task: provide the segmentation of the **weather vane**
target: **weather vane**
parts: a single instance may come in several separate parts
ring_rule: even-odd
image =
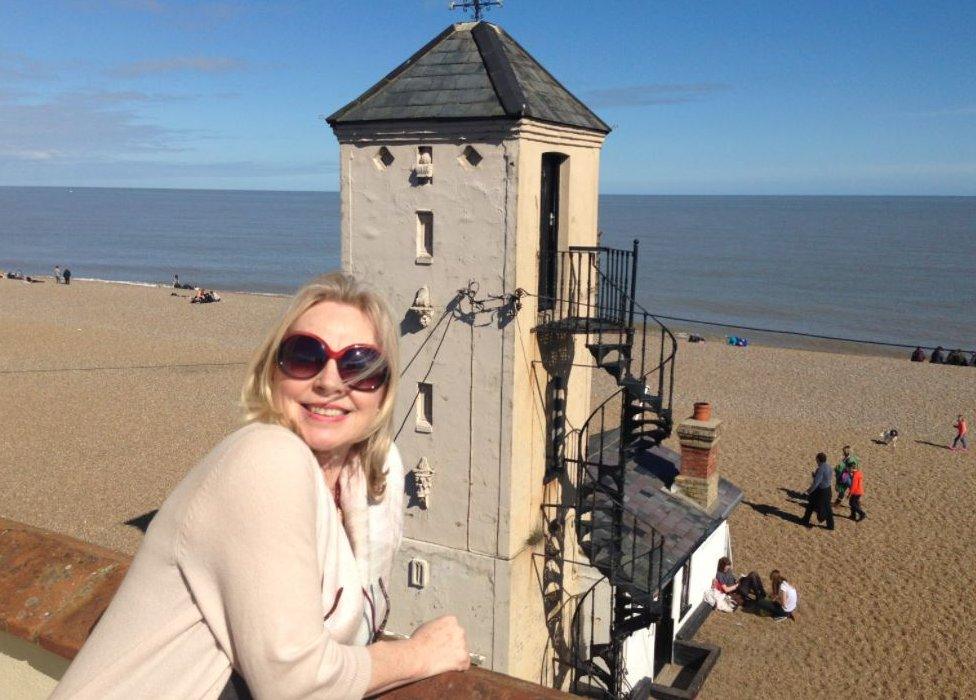
[[[484,12],[489,8],[494,6],[501,7],[503,4],[503,0],[451,0],[448,7],[452,10],[459,9],[466,11],[470,10],[473,11],[473,20],[477,22],[481,20]]]

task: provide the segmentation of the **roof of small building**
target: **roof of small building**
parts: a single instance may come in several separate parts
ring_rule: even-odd
[[[663,445],[640,453],[626,464],[625,503],[627,508],[664,538],[660,561],[655,557],[640,557],[637,562],[638,578],[646,577],[648,565],[656,569],[650,572],[650,580],[654,581],[660,572],[662,586],[667,584],[701,545],[729,516],[742,499],[742,491],[731,482],[719,477],[716,501],[706,510],[680,493],[671,492],[671,487],[680,471],[681,456]],[[608,462],[612,460],[618,448],[619,428],[590,438],[591,454],[598,454],[602,446]],[[654,544],[651,532],[640,529],[641,524],[637,524],[638,541],[636,548],[638,554],[651,550]],[[625,539],[630,537],[631,521],[626,517],[623,524]]]
[[[707,511],[683,495],[669,490],[675,477],[680,471],[680,455],[665,447],[659,446],[639,455],[629,463],[625,489],[627,507],[664,537],[661,571],[663,586],[670,580],[712,532],[728,519],[734,509],[742,500],[742,491],[731,482],[720,477],[715,501]]]
[[[527,118],[608,133],[611,128],[562,85],[499,26],[482,21],[453,24],[363,94],[327,118],[330,125],[379,121],[484,119],[489,118]]]

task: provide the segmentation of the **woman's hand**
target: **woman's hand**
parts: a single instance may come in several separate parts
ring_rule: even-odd
[[[431,676],[448,671],[463,671],[469,668],[470,660],[465,632],[454,615],[447,615],[424,623],[414,631],[409,640],[422,667],[423,676]]]

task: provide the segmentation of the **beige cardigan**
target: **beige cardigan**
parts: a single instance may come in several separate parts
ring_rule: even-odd
[[[313,454],[300,438],[281,426],[254,423],[227,437],[184,478],[157,513],[117,594],[52,696],[56,699],[217,698],[236,667],[256,698],[362,698],[371,676],[370,656],[364,645],[386,612],[382,594],[365,601],[364,593],[376,590],[379,577],[388,582],[393,555],[402,535],[403,468],[394,446],[387,461],[388,485],[383,501],[367,504],[366,481],[360,470],[343,470],[341,520]]]

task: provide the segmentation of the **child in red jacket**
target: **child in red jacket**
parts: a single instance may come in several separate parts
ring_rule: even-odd
[[[957,444],[961,444],[961,450],[967,450],[968,448],[966,436],[968,431],[967,424],[963,415],[959,414],[957,421],[954,425],[957,434],[951,446],[949,447],[950,451],[955,451],[957,448]]]
[[[864,519],[866,515],[860,504],[861,498],[864,492],[863,481],[863,474],[859,467],[855,464],[851,471],[851,483],[849,491],[849,503],[851,511],[851,519],[857,522]]]

